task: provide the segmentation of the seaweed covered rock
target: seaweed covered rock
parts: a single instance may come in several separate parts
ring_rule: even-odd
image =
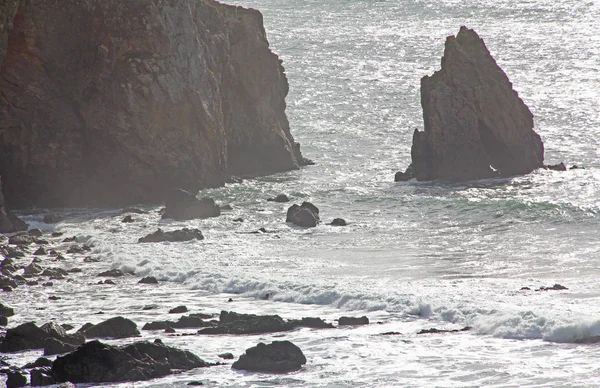
[[[210,365],[205,362],[190,352],[166,346],[160,343],[138,342],[120,347],[115,347],[96,341],[91,341],[79,347],[76,351],[57,358],[52,365],[52,373],[57,382],[69,381],[75,383],[102,383],[126,381],[141,381],[164,376],[171,374],[175,370],[187,370],[199,367],[205,367]]]
[[[307,362],[306,358],[300,349],[295,345],[289,341],[275,341],[270,344],[259,343],[257,346],[247,349],[245,353],[234,363],[231,368],[257,372],[285,373],[298,370]]]
[[[419,180],[438,180],[458,181],[525,174],[543,166],[544,148],[540,137],[534,130],[534,122],[532,113],[512,87],[512,83],[490,54],[485,44],[476,32],[463,26],[456,36],[449,36],[446,40],[444,54],[441,63],[441,69],[430,76],[423,77],[421,81],[421,102],[423,110],[424,132],[414,131],[411,153],[412,159],[411,167],[404,173],[396,175],[396,180],[406,180],[415,177]]]

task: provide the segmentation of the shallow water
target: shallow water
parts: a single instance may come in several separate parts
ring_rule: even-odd
[[[271,46],[283,59],[290,84],[287,110],[293,134],[315,166],[202,192],[234,208],[218,218],[185,222],[159,221],[158,206],[146,206],[149,215],[133,215],[138,223],[122,224],[120,209],[97,210],[65,209],[66,221],[54,227],[40,223],[41,213],[25,216],[35,226],[64,232],[90,244],[100,263],[81,265],[81,257],[70,258],[63,266],[78,265],[86,271],[74,283],[63,282],[51,288],[21,287],[1,299],[18,310],[10,325],[36,319],[40,324],[52,319],[77,325],[121,314],[139,323],[165,318],[169,308],[185,303],[192,312],[227,309],[250,313],[276,313],[285,318],[320,316],[331,322],[343,315],[368,315],[373,325],[350,329],[314,330],[303,329],[286,334],[257,336],[161,337],[165,343],[183,347],[210,361],[218,361],[216,354],[229,350],[237,356],[257,342],[285,338],[299,345],[309,360],[304,370],[284,376],[234,372],[228,365],[193,371],[136,386],[172,386],[199,379],[211,386],[353,386],[456,387],[474,386],[531,387],[599,386],[600,370],[596,361],[597,345],[577,343],[600,337],[600,237],[600,162],[600,117],[599,2],[503,1],[353,1],[245,0],[234,3],[262,10]],[[438,69],[446,35],[456,34],[461,24],[476,29],[535,117],[536,129],[544,141],[547,161],[582,165],[587,168],[565,172],[540,171],[521,177],[456,184],[411,182],[393,183],[393,173],[408,166],[413,129],[422,127],[419,87],[421,77]],[[308,199],[319,207],[324,223],[311,230],[285,225],[286,205],[265,201],[283,191],[298,203]],[[155,230],[158,225],[166,230],[185,226],[200,228],[207,239],[190,243],[136,244],[137,238]],[[117,280],[117,286],[96,286],[93,275],[110,266],[133,271],[140,276]],[[457,329],[471,325],[469,333],[417,335],[418,330],[431,327]],[[136,285],[139,277],[150,273],[163,281],[157,288]],[[40,355],[38,351],[9,356],[19,365]],[[568,291],[535,292],[540,286],[567,285]],[[350,221],[347,227],[326,226],[336,216]],[[48,293],[64,297],[50,305]],[[157,304],[157,310],[141,311],[147,304]],[[270,234],[250,234],[263,226]],[[391,336],[378,335],[390,331],[403,333]],[[146,339],[160,334],[144,332]]]

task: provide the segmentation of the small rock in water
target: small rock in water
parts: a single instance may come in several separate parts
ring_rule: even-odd
[[[459,329],[448,330],[442,329],[432,328],[428,329],[424,329],[418,332],[417,334],[433,334],[448,333],[452,333],[463,332],[471,330],[471,327],[467,326],[465,328]]]
[[[6,382],[6,386],[7,388],[11,388],[24,387],[27,383],[27,378],[20,371],[12,369],[11,369],[6,372],[7,379]]]
[[[153,276],[148,276],[143,278],[137,283],[144,284],[158,284],[158,280]]]
[[[97,276],[110,277],[121,277],[126,275],[120,270],[118,269],[110,269],[112,270],[105,271],[98,274]]]
[[[54,296],[51,296],[47,299],[51,300],[55,300],[53,301],[58,300],[62,299],[61,298],[53,295]]]
[[[47,255],[47,252],[45,248],[41,246],[32,254],[37,256],[42,255]]]
[[[193,229],[183,228],[183,229],[167,232],[162,231],[162,229],[159,229],[155,232],[144,237],[138,239],[138,243],[144,243],[167,242],[181,242],[190,241],[195,239],[199,240],[203,240],[204,238],[201,231],[197,229]]]
[[[244,222],[244,219],[242,218],[237,218],[232,221],[234,222]]]
[[[232,353],[226,352],[228,353],[223,353],[218,355],[218,357],[219,357],[223,359],[234,359],[234,355]]]
[[[63,235],[65,233],[61,232],[54,232],[50,235],[53,237],[59,237]]]
[[[568,290],[568,288],[562,285],[558,284],[554,284],[553,286],[549,287],[545,287],[543,286],[536,290],[534,291],[541,291],[560,290]]]
[[[183,305],[179,306],[178,306],[170,310],[169,313],[174,314],[180,313],[184,313],[188,311],[187,307]]]
[[[124,223],[133,223],[134,221],[134,220],[131,215],[126,215],[128,216],[125,216],[121,222]]]
[[[347,224],[347,222],[343,219],[339,218],[335,218],[329,225],[334,226],[346,226]]]
[[[98,324],[87,327],[82,333],[87,338],[126,338],[140,335],[136,324],[132,321],[123,317],[117,316],[118,317],[111,318]]]
[[[282,203],[289,202],[290,200],[290,199],[287,195],[282,193],[283,194],[278,194],[277,196],[272,198],[268,198],[267,201]]]
[[[290,207],[287,212],[286,222],[290,222],[296,225],[303,227],[315,227],[320,221],[319,210],[316,206],[309,202],[304,202],[299,206],[295,204]]]
[[[544,167],[549,170],[560,171],[567,171],[567,169],[566,165],[562,162],[554,165],[545,165]]]
[[[127,213],[144,214],[148,214],[148,212],[134,207],[127,207],[129,208],[124,208],[122,211],[123,214]]]
[[[224,210],[228,211],[233,210],[233,207],[229,204],[225,204],[227,205],[220,206],[221,211],[222,210]]]
[[[369,321],[368,317],[364,316],[360,317],[344,317],[346,316],[339,318],[338,323],[339,326],[352,325],[368,325]]]
[[[71,236],[73,237],[68,237],[62,240],[62,242],[76,242],[77,240],[76,236]]]

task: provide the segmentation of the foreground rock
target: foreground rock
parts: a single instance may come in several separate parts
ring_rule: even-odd
[[[199,199],[194,195],[182,189],[175,189],[170,192],[166,200],[166,208],[162,218],[165,219],[170,218],[180,220],[199,219],[214,217],[218,217],[220,214],[220,210],[219,206],[215,204],[214,200],[210,198],[205,198]]]
[[[161,343],[138,342],[122,347],[116,347],[104,344],[98,341],[91,341],[79,347],[76,351],[56,359],[52,366],[52,374],[57,382],[69,381],[75,383],[102,383],[128,381],[141,381],[165,376],[171,374],[175,370],[187,370],[210,365],[190,352],[166,346]]]
[[[47,323],[40,327],[33,322],[28,322],[8,330],[5,337],[0,345],[0,352],[6,353],[11,352],[15,352],[24,350],[44,348],[46,339],[53,338],[67,344],[76,345],[82,344],[85,340],[81,334],[67,334],[63,328],[53,323]]]
[[[162,231],[162,229],[159,229],[155,232],[144,237],[138,239],[138,243],[170,242],[181,242],[190,241],[195,239],[199,240],[203,240],[204,238],[201,231],[197,229],[193,229],[183,228],[183,229],[167,232]]]
[[[304,227],[315,227],[320,221],[319,210],[316,206],[309,202],[304,202],[299,206],[295,204],[290,207],[287,212],[286,222],[290,222],[296,225]]]
[[[162,200],[169,188],[180,187],[191,191],[223,184],[229,175],[249,176],[289,170],[306,163],[291,135],[285,112],[288,83],[279,58],[270,51],[260,12],[210,0],[157,2],[112,0],[64,1],[31,0],[21,2],[15,17],[13,6],[7,18],[14,25],[8,36],[9,43],[0,76],[0,120],[7,129],[0,140],[1,173],[10,189],[4,192],[10,203],[21,206],[53,206],[156,202]]]
[[[275,341],[270,344],[259,343],[257,346],[247,349],[245,353],[237,361],[233,363],[232,368],[256,372],[285,373],[299,370],[307,361],[300,348],[288,341]]]
[[[414,131],[411,154],[412,164],[405,174],[396,175],[396,180],[405,180],[415,176],[418,180],[441,180],[458,181],[525,174],[543,166],[544,148],[540,137],[534,130],[533,115],[512,87],[508,78],[490,54],[483,41],[474,31],[462,26],[458,34],[447,38],[441,68],[431,76],[424,76],[421,81],[421,101],[423,109],[424,132]]]

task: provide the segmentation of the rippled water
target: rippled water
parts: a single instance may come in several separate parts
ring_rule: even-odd
[[[262,10],[271,46],[283,59],[290,84],[287,110],[293,134],[315,166],[203,192],[234,209],[215,219],[180,222],[159,221],[155,206],[135,224],[122,224],[119,210],[65,210],[68,220],[56,228],[94,245],[93,255],[103,260],[88,269],[88,274],[108,264],[169,280],[153,292],[140,288],[131,280],[120,280],[116,292],[105,292],[94,287],[62,285],[55,291],[65,296],[56,309],[30,310],[15,317],[16,321],[37,318],[40,323],[56,317],[78,323],[101,320],[91,314],[97,310],[125,314],[140,323],[158,318],[138,312],[141,305],[156,302],[162,309],[181,302],[206,312],[229,308],[241,312],[278,313],[284,317],[321,316],[331,321],[342,315],[368,315],[375,324],[366,327],[328,331],[302,330],[285,335],[303,349],[309,361],[304,370],[283,377],[232,372],[227,366],[192,372],[184,376],[218,386],[474,386],[599,386],[598,345],[577,343],[600,337],[600,161],[600,45],[598,1],[472,1],[243,0],[234,3]],[[461,24],[476,29],[535,117],[536,129],[544,141],[547,161],[582,165],[587,168],[565,172],[538,171],[526,176],[453,185],[443,183],[393,182],[393,173],[408,166],[413,129],[422,127],[419,87],[421,77],[438,69],[446,35],[456,34]],[[307,199],[319,206],[324,222],[340,216],[351,223],[347,227],[320,226],[307,230],[284,224],[287,205],[264,201],[284,191],[297,203]],[[224,349],[240,355],[250,344],[279,337],[269,335],[256,337],[174,337],[168,340],[209,360]],[[157,224],[166,229],[185,226],[200,227],[207,239],[197,243],[137,245],[137,238],[156,229]],[[418,330],[431,327],[455,329],[471,325],[472,331],[456,334],[417,336]],[[25,307],[37,293],[18,289],[8,297],[12,304]],[[536,292],[532,290],[557,283],[567,286],[567,291]],[[148,384],[178,384],[182,376]],[[222,303],[234,293],[235,306]],[[262,227],[273,233],[249,234]],[[390,331],[403,333],[392,337],[378,334]],[[86,297],[84,304],[73,292]],[[41,215],[28,216],[35,223]],[[268,292],[272,300],[260,300]]]

